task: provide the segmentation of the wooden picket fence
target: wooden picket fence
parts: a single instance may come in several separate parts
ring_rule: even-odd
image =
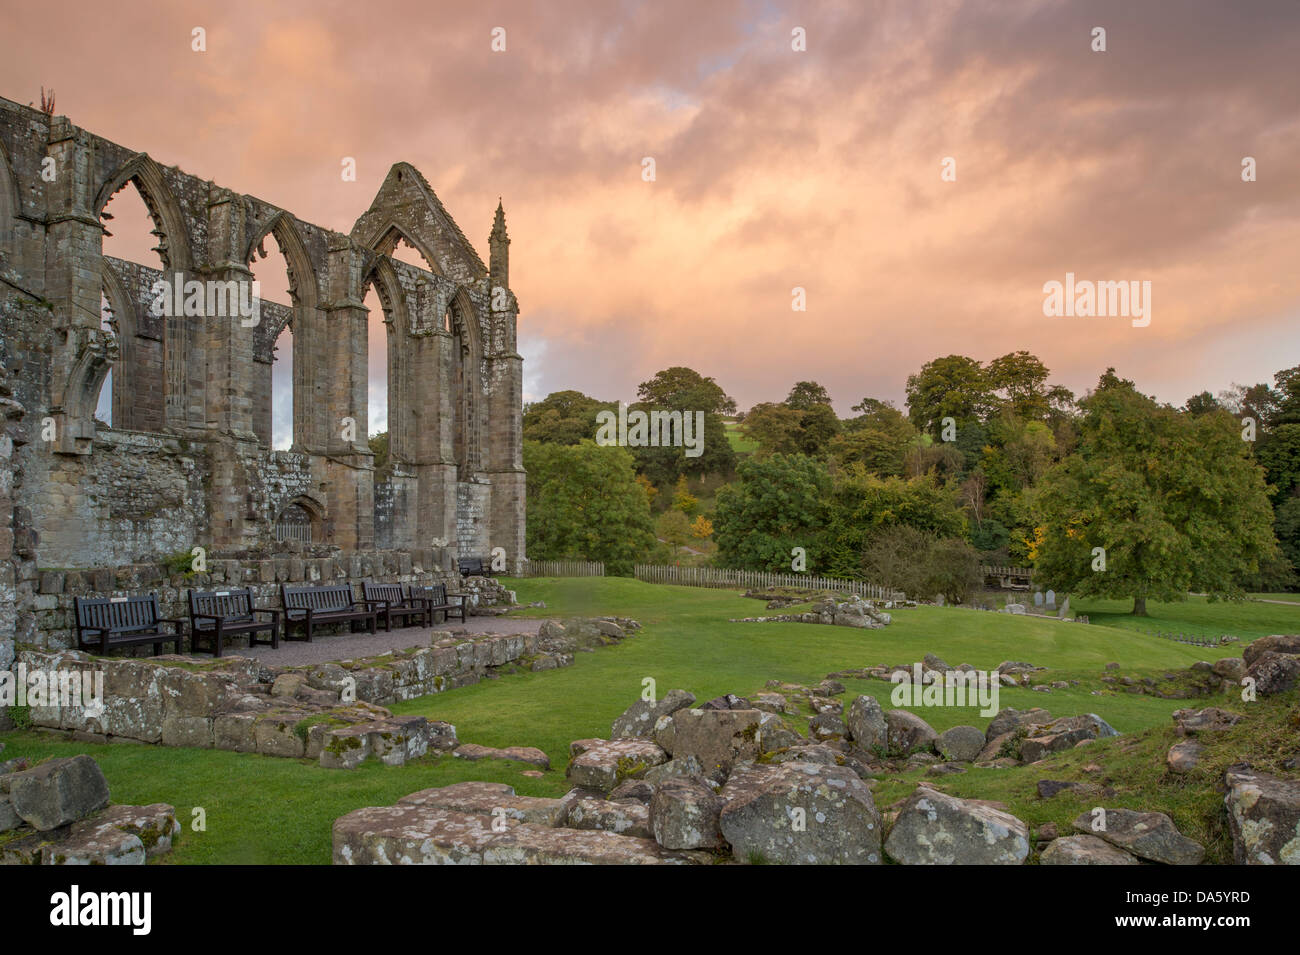
[[[803,589],[828,590],[856,594],[868,599],[901,599],[902,595],[881,586],[862,581],[808,576],[804,574],[748,571],[706,567],[637,564],[634,568],[634,577],[644,582],[685,586],[721,588],[765,589],[773,587],[787,587]]]
[[[529,560],[524,562],[522,576],[531,577],[605,577],[605,568],[603,562],[595,561],[547,561]]]

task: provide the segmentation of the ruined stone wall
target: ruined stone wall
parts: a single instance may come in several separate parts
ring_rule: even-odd
[[[263,200],[242,195],[31,108],[0,98],[0,377],[9,420],[0,485],[0,626],[13,616],[20,636],[53,632],[35,623],[42,573],[68,567],[121,567],[203,547],[214,560],[276,553],[275,518],[292,503],[309,511],[318,540],[348,552],[381,547],[437,550],[427,566],[448,569],[455,554],[504,547],[512,567],[525,560],[521,454],[522,374],[515,338],[519,304],[508,287],[508,240],[500,207],[490,236],[491,264],[485,265],[420,173],[405,163],[396,164],[348,236],[310,224]],[[275,237],[289,271],[291,307],[263,303],[260,321],[251,327],[222,315],[160,316],[150,310],[157,278],[245,282],[268,234]],[[390,472],[377,491],[367,436],[366,289],[377,288],[389,327]],[[137,188],[154,222],[163,271],[102,256],[103,206],[122,188]],[[293,330],[294,450],[271,451],[271,370],[276,336],[288,325]],[[108,373],[114,376],[113,429],[98,425],[93,414]],[[419,248],[429,268],[423,270],[391,258],[399,239]],[[107,298],[113,318],[105,328],[100,300]]]

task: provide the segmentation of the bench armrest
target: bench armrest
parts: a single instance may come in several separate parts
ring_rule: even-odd
[[[191,615],[192,620],[210,620],[215,621],[223,619],[223,615],[219,615],[200,613],[191,612],[190,617]]]
[[[182,625],[185,621],[181,619],[173,618],[160,618],[156,618],[156,623],[170,623],[178,625]]]
[[[252,613],[267,613],[278,619],[281,613],[280,609],[266,608],[262,608],[252,607]]]

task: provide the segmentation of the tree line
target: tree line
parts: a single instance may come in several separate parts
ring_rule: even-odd
[[[1141,614],[1147,599],[1177,599],[1191,590],[1229,598],[1251,590],[1292,589],[1300,561],[1300,367],[1279,371],[1271,384],[1236,386],[1217,396],[1203,391],[1178,407],[1160,403],[1109,368],[1082,398],[1051,382],[1049,368],[1025,350],[984,362],[958,355],[935,358],[907,378],[905,410],[869,395],[853,406],[854,417],[839,419],[826,388],[813,381],[796,382],[783,401],[758,403],[742,415],[717,381],[686,367],[667,368],[639,386],[635,408],[705,412],[705,453],[689,459],[677,447],[604,448],[593,443],[598,413],[617,406],[572,390],[555,393],[524,409],[529,554],[539,559],[579,558],[604,561],[613,573],[626,572],[637,559],[672,559],[684,545],[722,566],[863,578],[921,595],[961,601],[979,584],[979,563],[1031,564],[1041,585],[1083,595],[1131,598]],[[727,431],[753,451],[737,454]]]

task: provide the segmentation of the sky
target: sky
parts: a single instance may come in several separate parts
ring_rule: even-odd
[[[1041,357],[1057,382],[1082,394],[1109,365],[1164,402],[1263,380],[1300,361],[1300,8],[1294,0],[923,2],[849,2],[247,3],[8,4],[2,19],[24,42],[4,44],[0,96],[38,103],[40,86],[56,89],[57,111],[88,130],[346,233],[396,161],[418,166],[484,259],[498,196],[506,211],[527,400],[571,388],[608,400],[635,398],[636,386],[664,367],[684,364],[716,379],[741,407],[783,398],[797,379],[826,385],[841,415],[866,395],[902,403],[907,376],[929,359],[958,352],[984,361],[1023,348]],[[1044,315],[1044,283],[1081,280],[1151,282],[1150,321]],[[342,157],[357,159],[357,182],[341,181]],[[205,30],[206,51],[192,50],[193,29]],[[504,28],[505,51],[492,50],[494,29]],[[1255,181],[1243,181],[1244,158],[1254,159]],[[1105,29],[1105,51],[1095,51],[1094,27]],[[382,376],[382,347],[375,347],[371,370]],[[807,310],[791,307],[802,288]]]

